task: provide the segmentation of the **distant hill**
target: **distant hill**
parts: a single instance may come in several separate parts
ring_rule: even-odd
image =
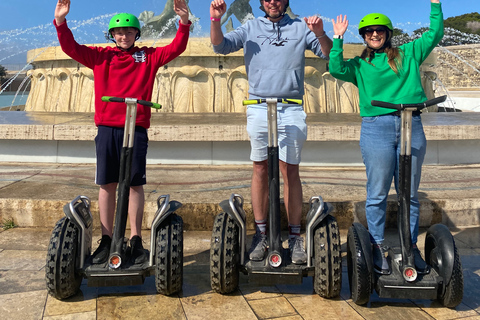
[[[445,19],[444,21],[445,31],[445,35],[441,41],[439,46],[447,46],[467,44],[480,44],[480,14],[476,12]],[[392,44],[395,46],[399,46],[405,43],[409,42],[422,36],[422,34],[429,28],[423,27],[422,28],[415,30],[410,34],[408,34],[399,29],[395,28],[392,40]]]
[[[464,33],[467,33],[480,35],[480,14],[476,12],[470,13],[454,17],[447,18],[444,22],[445,27],[455,29]]]

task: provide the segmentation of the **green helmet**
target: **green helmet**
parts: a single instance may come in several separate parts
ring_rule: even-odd
[[[137,17],[131,14],[125,13],[121,13],[112,17],[109,23],[109,26],[108,33],[111,37],[111,31],[113,28],[124,27],[132,27],[137,29],[138,33],[136,37],[137,41],[140,37],[140,25],[139,21]]]
[[[380,25],[385,26],[393,32],[393,26],[391,21],[386,15],[378,13],[371,13],[362,18],[362,19],[359,24],[359,32],[363,37],[363,31],[362,29],[366,27],[376,25]]]

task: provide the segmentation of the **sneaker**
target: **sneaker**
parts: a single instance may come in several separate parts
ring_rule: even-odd
[[[99,246],[93,254],[92,256],[92,260],[93,264],[102,264],[106,262],[110,252],[111,241],[112,241],[111,237],[107,235],[103,235],[100,242]]]
[[[264,259],[266,250],[267,250],[267,235],[263,233],[257,231],[253,237],[251,247],[249,251],[249,259],[255,261],[259,261]]]
[[[419,274],[425,274],[429,273],[429,267],[424,260],[419,249],[418,248],[416,244],[414,244],[413,247],[414,258],[415,268]]]
[[[307,256],[306,252],[304,248],[304,240],[301,236],[297,236],[297,237],[288,239],[288,243],[291,255],[292,262],[295,264],[305,264],[307,260]]]
[[[385,247],[381,244],[373,244],[373,252],[374,270],[376,273],[383,274],[390,274],[390,270],[386,256],[386,247]]]
[[[130,248],[129,246],[130,260],[135,264],[140,264],[146,261],[147,259],[147,254],[142,244],[142,238],[138,236],[133,236],[130,240]]]

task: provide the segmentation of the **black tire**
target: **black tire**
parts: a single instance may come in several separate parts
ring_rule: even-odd
[[[82,276],[77,269],[77,255],[79,243],[78,239],[79,235],[77,227],[68,218],[64,217],[58,221],[53,230],[51,236],[46,259],[45,275],[47,290],[50,295],[58,299],[65,299],[74,295],[78,292],[82,281]]]
[[[155,279],[156,289],[159,294],[170,295],[180,292],[182,290],[183,280],[183,221],[181,217],[174,213],[169,215],[158,228],[157,231],[155,247]]]
[[[436,236],[447,238],[451,236],[453,244],[453,267],[450,280],[447,284],[443,286],[442,290],[439,292],[438,299],[441,304],[446,307],[453,308],[459,305],[463,298],[463,290],[464,286],[463,279],[463,274],[461,260],[453,238],[447,228],[443,233]],[[427,232],[425,243],[425,256],[428,264],[438,272],[441,276],[445,272],[442,269],[445,264],[444,259],[449,259],[450,255],[445,254],[446,249],[442,245],[443,242],[438,241],[434,235]]]
[[[211,241],[210,254],[210,272],[211,288],[216,292],[223,294],[234,292],[238,287],[239,281],[239,265],[240,258],[239,235],[239,227],[227,213],[221,213],[216,216],[214,223]]]
[[[363,305],[368,303],[372,289],[372,276],[369,271],[365,259],[365,255],[363,252],[359,237],[355,228],[353,226],[349,228],[347,239],[347,263],[349,284],[352,301],[358,305]]]
[[[341,257],[341,246],[340,235],[336,219],[332,215],[327,215],[324,220],[319,223],[314,232],[314,260],[315,272],[313,280],[314,289],[316,293],[325,298],[333,298],[339,296],[341,289],[342,276]]]

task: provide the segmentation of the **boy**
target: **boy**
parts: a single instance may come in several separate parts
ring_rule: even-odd
[[[125,121],[125,108],[118,104],[100,101],[102,96],[129,97],[151,101],[155,75],[158,69],[181,54],[186,48],[191,23],[188,19],[188,8],[184,0],[174,0],[174,10],[180,17],[179,29],[171,44],[164,47],[151,48],[147,47],[137,48],[134,42],[140,38],[140,25],[138,19],[133,15],[125,13],[118,14],[111,18],[108,32],[111,40],[116,43],[116,47],[88,47],[77,43],[67,25],[65,18],[70,9],[70,0],[58,0],[54,22],[62,50],[74,60],[93,70],[95,94],[95,123],[98,128],[98,133],[95,139],[97,163],[95,183],[100,185],[99,196],[99,206],[102,234],[102,239],[99,246],[92,256],[93,263],[104,263],[108,258],[113,230],[113,224],[119,171],[120,155],[123,139],[123,129]],[[150,125],[151,109],[138,104],[132,166],[132,177],[129,200],[129,216],[131,231],[129,251],[132,263],[146,262],[147,256],[142,244],[141,228],[144,206],[144,193],[143,186],[146,182],[146,156],[148,144],[147,130]]]

